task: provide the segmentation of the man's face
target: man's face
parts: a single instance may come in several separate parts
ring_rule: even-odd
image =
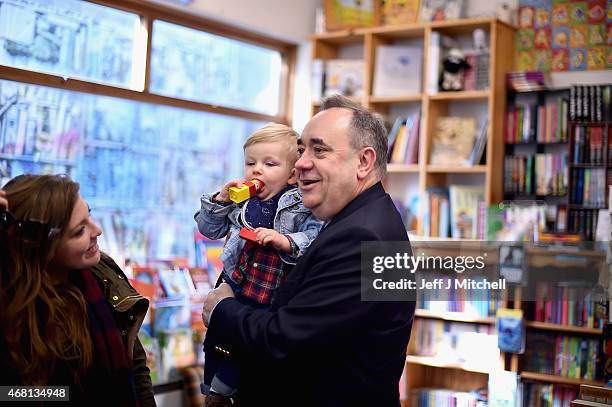
[[[350,145],[348,131],[353,113],[347,109],[333,108],[319,113],[307,124],[298,143],[300,157],[295,166],[298,173],[298,184],[303,194],[303,203],[318,219],[329,220],[334,216],[359,194],[359,187],[357,173],[359,162],[358,154]]]

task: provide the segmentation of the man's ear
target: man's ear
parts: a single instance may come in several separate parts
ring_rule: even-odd
[[[376,154],[375,150],[371,147],[365,147],[359,151],[359,163],[357,171],[357,178],[360,180],[364,179],[374,170],[376,161]]]
[[[297,183],[297,170],[294,168],[292,168],[289,179],[288,179],[287,183],[291,185]]]

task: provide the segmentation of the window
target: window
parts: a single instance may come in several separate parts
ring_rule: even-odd
[[[138,15],[95,4],[74,0],[0,0],[0,64],[124,87],[138,88],[139,81],[132,69],[135,58],[135,39],[140,28],[140,19]]]
[[[147,19],[160,11],[144,4],[128,11],[81,1],[0,0],[0,184],[21,173],[66,173],[81,184],[81,193],[91,206],[93,215],[102,226],[101,247],[118,260],[128,258],[141,262],[160,258],[183,257],[194,263],[194,213],[199,207],[201,193],[215,191],[227,180],[242,176],[242,146],[247,136],[269,121],[286,122],[283,92],[291,46],[272,40],[259,44],[247,32],[238,40],[236,28],[231,30],[233,38],[223,37],[217,23],[214,34],[194,29],[194,17],[185,15],[185,26],[179,24],[182,14],[168,11],[170,22]],[[152,26],[151,49],[146,49],[146,29]],[[150,61],[150,86],[145,85],[147,57]]]
[[[278,115],[279,109],[282,59],[279,51],[273,50],[173,24],[162,21],[155,21],[153,27],[152,48],[151,91],[165,95],[236,108],[271,115]]]

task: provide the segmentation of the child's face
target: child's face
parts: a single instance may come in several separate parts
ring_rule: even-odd
[[[293,167],[289,165],[287,157],[288,149],[285,143],[281,142],[261,142],[246,147],[245,152],[245,160],[244,169],[245,179],[249,180],[256,178],[264,182],[264,187],[257,195],[258,198],[265,201],[271,198],[284,189],[288,183],[295,183]]]

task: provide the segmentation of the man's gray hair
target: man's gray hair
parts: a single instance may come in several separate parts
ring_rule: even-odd
[[[372,147],[376,154],[375,169],[379,180],[383,179],[386,174],[388,141],[387,132],[382,119],[379,114],[371,112],[365,108],[345,97],[340,95],[333,95],[323,100],[321,104],[320,111],[335,108],[343,108],[352,111],[352,117],[349,130],[349,138],[352,149],[359,150],[365,147]]]

